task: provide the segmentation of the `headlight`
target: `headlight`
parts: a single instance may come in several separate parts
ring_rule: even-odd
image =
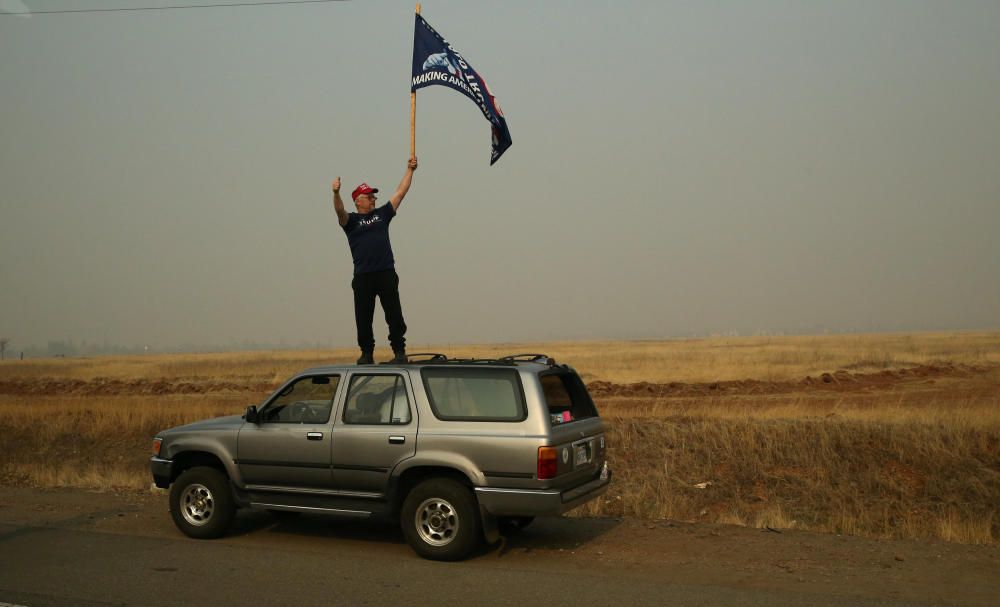
[[[162,438],[157,437],[153,439],[152,450],[152,454],[155,458],[155,456],[159,456],[162,442]]]

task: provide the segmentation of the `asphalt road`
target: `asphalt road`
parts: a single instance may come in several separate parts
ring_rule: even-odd
[[[968,547],[940,543],[886,542],[798,532],[771,533],[741,528],[599,519],[543,519],[500,547],[488,548],[463,563],[434,563],[415,557],[397,529],[317,517],[277,519],[265,514],[242,513],[232,535],[216,541],[195,541],[178,534],[168,517],[165,497],[0,488],[0,603],[26,606],[203,605],[575,605],[991,605],[1000,594],[1000,555],[995,547]]]

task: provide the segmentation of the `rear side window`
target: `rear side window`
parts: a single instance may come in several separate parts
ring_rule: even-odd
[[[517,372],[513,369],[428,368],[422,369],[422,376],[432,409],[437,418],[450,421],[520,421],[526,418],[526,413],[521,385]]]
[[[411,420],[409,404],[403,379],[400,375],[354,375],[351,379],[346,403],[343,414],[343,421],[347,424],[372,425],[380,424],[397,425],[409,424]]]
[[[560,373],[544,375],[540,377],[542,388],[548,407],[551,423],[554,425],[591,417],[597,417],[598,413],[594,404],[582,381],[576,373]]]

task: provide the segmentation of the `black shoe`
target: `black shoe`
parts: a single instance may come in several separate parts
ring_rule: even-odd
[[[408,359],[406,353],[404,349],[400,349],[398,350],[394,350],[394,355],[393,359],[389,362],[394,364],[407,363]]]
[[[369,350],[364,350],[361,355],[355,364],[362,365],[370,365],[374,364],[373,351]]]

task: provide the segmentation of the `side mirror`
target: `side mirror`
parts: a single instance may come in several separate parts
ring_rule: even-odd
[[[249,423],[258,423],[258,413],[256,405],[251,405],[246,408],[244,416],[245,421]]]

